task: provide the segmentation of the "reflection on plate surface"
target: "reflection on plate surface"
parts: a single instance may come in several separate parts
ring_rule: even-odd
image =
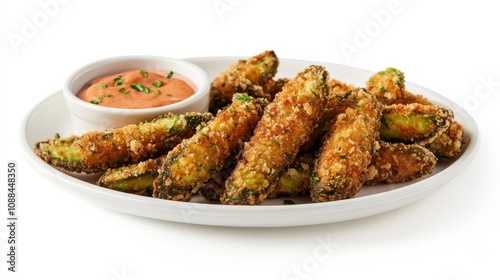
[[[190,202],[181,202],[158,199],[123,193],[95,186],[98,175],[69,175],[53,168],[37,157],[32,150],[33,144],[48,137],[53,137],[57,133],[63,137],[68,136],[72,133],[71,121],[60,91],[54,93],[37,105],[25,118],[21,135],[23,151],[27,159],[37,171],[63,189],[84,198],[98,206],[138,216],[177,222],[209,225],[243,227],[273,227],[296,226],[329,223],[350,220],[369,216],[399,208],[423,197],[455,177],[471,162],[477,150],[478,140],[478,127],[470,115],[459,106],[442,96],[426,88],[407,82],[405,87],[411,92],[424,95],[435,103],[453,110],[457,121],[463,125],[469,141],[458,158],[453,160],[440,160],[433,173],[417,180],[405,183],[363,187],[356,197],[351,199],[324,203],[312,203],[308,197],[292,198],[294,205],[282,205],[285,198],[269,199],[261,206],[238,206],[209,203],[201,197],[196,197]],[[296,73],[313,64],[324,65],[330,73],[331,77],[358,86],[364,86],[365,82],[374,72],[337,64],[307,61],[281,59],[277,77],[294,77]],[[233,57],[212,57],[210,58],[189,58],[188,60],[197,64],[206,70],[212,79],[230,64],[241,58]]]

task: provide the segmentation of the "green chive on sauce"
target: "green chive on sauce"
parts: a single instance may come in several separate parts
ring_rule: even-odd
[[[170,70],[156,71],[145,69],[138,69],[97,78],[86,83],[77,95],[81,99],[95,105],[109,107],[133,109],[138,108],[149,108],[162,106],[175,103],[183,100],[193,95],[195,91],[188,83],[185,79],[174,77],[174,72]],[[242,99],[249,98],[241,96]]]

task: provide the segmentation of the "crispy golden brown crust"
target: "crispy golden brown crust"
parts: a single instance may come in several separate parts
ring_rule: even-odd
[[[166,154],[156,159],[148,159],[135,164],[124,166],[117,168],[111,168],[104,172],[98,180],[97,185],[107,188],[123,192],[136,194],[146,196],[152,196],[153,190],[153,181],[158,175],[159,170],[163,164],[166,158]]]
[[[334,79],[330,79],[329,84],[329,99],[327,105],[324,110],[318,122],[318,124],[311,134],[308,141],[302,146],[301,150],[307,152],[311,153],[315,153],[319,148],[321,144],[321,140],[326,133],[329,129],[331,120],[333,115],[335,106],[345,95],[348,91],[354,89],[354,85],[349,85],[338,80]]]
[[[184,114],[169,114],[155,119],[150,122],[144,122],[140,124],[132,124],[120,128],[102,131],[92,131],[79,136],[72,136],[65,138],[53,138],[38,142],[34,146],[35,153],[46,162],[65,171],[82,173],[94,173],[129,164],[133,164],[151,158],[158,157],[174,147],[184,139],[193,135],[196,131],[196,127],[205,122],[210,120],[214,117],[209,113],[188,113]]]
[[[423,145],[431,142],[439,135],[446,131],[453,120],[453,112],[443,107],[435,105],[427,105],[415,103],[409,104],[396,104],[385,106],[381,120],[380,137],[383,140],[392,142],[415,143]]]
[[[330,86],[330,95],[332,96],[341,95],[339,96],[344,96],[346,92],[347,92],[356,88],[354,85],[350,84],[348,84],[337,79],[332,78],[329,82]]]
[[[382,110],[382,106],[372,95],[361,87],[347,93],[345,98],[337,104],[334,112],[332,125],[325,138],[316,160],[311,181],[311,198],[316,202],[324,202],[354,197],[360,189],[366,179],[367,168],[371,160],[372,155],[377,147],[378,132]]]
[[[235,93],[245,93],[251,96],[258,97],[262,97],[271,100],[271,96],[268,91],[272,88],[273,78],[277,71],[279,61],[274,51],[270,50],[244,60],[240,60],[236,63],[232,64],[218,75],[212,82],[211,86],[209,111],[215,114],[220,109],[231,103],[232,97]]]
[[[268,195],[267,199],[270,199],[280,197],[293,197],[309,194],[310,177],[314,163],[314,158],[312,155],[304,153],[297,156],[292,164],[283,174],[279,179],[276,186],[272,192]],[[225,192],[225,182],[234,169],[237,162],[235,157],[234,160],[230,160],[220,172],[216,174],[211,178],[199,189],[199,193],[208,200],[219,201]]]
[[[243,142],[249,138],[267,104],[267,100],[260,98],[254,99],[245,94],[235,94],[231,106],[221,112],[209,123],[190,138],[185,140],[168,153],[167,158],[157,178],[154,182],[154,189],[153,196],[158,198],[182,201],[189,201],[191,196],[196,191],[211,177],[222,169],[226,160],[236,152]]]
[[[437,156],[445,158],[454,158],[458,156],[461,151],[462,147],[466,144],[467,140],[466,140],[463,126],[455,120],[453,120],[448,129],[435,138],[434,140],[425,146]]]
[[[406,105],[417,104],[431,106],[437,106],[424,96],[410,92],[406,88],[405,84],[404,73],[397,69],[390,67],[375,74],[367,81],[367,89],[378,98],[381,103],[385,105],[400,104],[400,106]],[[425,139],[419,141],[396,139],[385,139],[389,141],[398,141],[416,143],[424,145],[437,156],[443,158],[455,158],[460,152],[463,146],[466,142],[463,127],[457,121],[453,119],[453,114],[451,110],[446,109],[447,112],[442,111],[437,120],[439,128],[429,135],[431,137],[424,137],[420,134],[416,133],[413,138],[423,137]],[[380,136],[384,138],[383,131]],[[409,135],[413,131],[408,131]],[[432,129],[432,126],[427,127]]]
[[[391,67],[389,67],[384,70],[376,73],[372,75],[366,83],[366,89],[376,97],[378,101],[385,105],[397,103],[397,99],[398,100],[402,99],[405,94],[406,89],[405,86],[405,74],[398,69]]]
[[[399,183],[414,180],[428,174],[432,173],[437,161],[436,156],[431,152],[421,145],[413,144],[379,142],[381,147],[373,154],[370,166],[368,168],[368,177],[364,185],[374,185],[388,183]]]
[[[226,182],[226,193],[220,201],[224,204],[247,204],[254,205],[261,204],[273,189],[280,175],[293,160],[301,147],[308,139],[310,134],[316,125],[328,100],[328,87],[329,75],[325,68],[320,66],[310,66],[298,74],[286,84],[281,92],[276,95],[272,103],[268,105],[262,118],[259,122],[250,141],[246,144],[242,152],[241,157],[235,169]]]

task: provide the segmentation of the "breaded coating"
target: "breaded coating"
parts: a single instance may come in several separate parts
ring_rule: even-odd
[[[329,79],[329,74],[324,67],[312,65],[299,73],[284,86],[282,91],[276,95],[272,103],[268,105],[262,118],[259,122],[250,141],[246,143],[236,167],[226,182],[226,192],[221,199],[222,204],[237,204],[260,205],[273,190],[283,171],[289,166],[296,156],[300,148],[308,139],[310,134],[315,127],[328,101],[329,95],[328,83]]]
[[[448,129],[453,119],[453,112],[443,107],[435,105],[424,105],[416,103],[410,104],[396,104],[385,106],[381,120],[380,139],[391,142],[414,143],[424,145],[433,141],[439,135]]]
[[[368,90],[378,98],[381,103],[386,105],[397,104],[409,105],[415,103],[423,105],[437,106],[425,97],[419,94],[412,93],[406,90],[404,73],[397,69],[389,67],[384,71],[379,72],[371,77],[367,83]],[[433,132],[425,131],[423,124],[417,132],[415,139],[419,137],[425,137],[424,141],[403,140],[403,142],[415,142],[424,145],[438,157],[447,158],[454,158],[460,153],[461,149],[465,142],[463,127],[454,119],[451,110],[444,115],[451,115],[451,117],[443,115],[434,121],[438,122],[442,122],[437,130]],[[426,137],[418,133],[430,133],[431,137]],[[432,130],[435,126],[432,125],[426,128]],[[399,140],[389,138],[388,141],[397,141]],[[432,120],[427,119],[424,123]],[[381,133],[382,139],[384,137]]]
[[[399,183],[414,180],[428,174],[432,173],[437,161],[436,156],[423,146],[416,144],[390,143],[380,141],[380,149],[375,152],[372,157],[371,163],[368,168],[368,177],[364,185],[374,185],[386,183]]]
[[[154,188],[153,197],[181,201],[189,201],[192,194],[196,192],[209,178],[222,169],[225,161],[237,151],[239,146],[250,137],[267,104],[267,100],[262,98],[252,98],[245,94],[234,94],[232,104],[222,111],[209,123],[190,138],[184,141],[169,152],[157,178],[154,182]]]
[[[209,111],[215,114],[221,109],[231,103],[232,97],[235,93],[246,93],[251,96],[258,97],[263,97],[269,100],[271,99],[269,92],[273,78],[277,72],[279,61],[274,51],[269,50],[257,55],[249,58],[245,60],[241,60],[231,65],[218,75],[212,82],[211,86]]]
[[[453,158],[457,157],[460,152],[462,147],[467,143],[463,126],[454,119],[447,130],[438,136],[431,142],[425,145],[429,150],[433,152],[436,156],[444,158]]]
[[[272,101],[277,93],[281,92],[283,87],[290,79],[288,78],[281,78],[277,79],[272,79],[268,85],[269,91],[268,89],[269,97],[267,97],[269,101]]]
[[[329,129],[331,121],[335,106],[345,95],[347,91],[355,89],[353,85],[349,85],[336,79],[331,78],[329,84],[329,99],[326,108],[325,108],[316,128],[312,132],[308,141],[302,146],[301,150],[308,152],[314,152],[318,150],[321,144],[321,139],[326,133]]]
[[[380,71],[371,76],[366,83],[366,89],[374,95],[381,103],[386,105],[395,103],[399,99],[403,97],[405,90],[405,77],[404,73],[397,69],[392,67],[387,67],[384,71]]]
[[[316,160],[311,181],[311,197],[314,202],[323,202],[351,198],[357,194],[366,179],[367,168],[371,161],[372,155],[377,148],[378,131],[382,112],[382,105],[368,92],[363,88],[358,88],[349,92],[336,106],[331,127],[325,137]]]
[[[53,166],[70,172],[87,173],[93,173],[105,171],[108,169],[130,164],[134,164],[147,159],[158,157],[173,148],[185,138],[191,137],[195,133],[198,126],[212,119],[212,113],[188,113],[186,114],[168,114],[157,118],[149,122],[128,125],[120,128],[101,131],[92,131],[79,136],[74,135],[66,138],[53,138],[38,142],[34,146],[34,152],[45,161]]]
[[[347,84],[336,79],[332,78],[329,83],[330,89],[330,98],[327,106],[325,110],[330,110],[330,119],[331,117],[331,113],[334,109],[335,105],[345,96],[347,92],[355,89],[356,87],[355,86],[351,84]]]
[[[417,103],[429,105],[432,104],[427,98],[421,95],[412,93],[406,90],[405,79],[404,73],[400,70],[393,67],[387,67],[384,71],[380,71],[370,77],[366,84],[366,89],[370,92],[384,105]]]
[[[329,83],[330,85],[330,95],[333,96],[344,96],[348,91],[356,89],[355,88],[355,86],[351,84],[348,84],[337,79],[332,78]]]
[[[159,170],[163,164],[167,156],[165,155],[155,159],[148,159],[139,163],[116,168],[109,169],[104,173],[101,176],[97,182],[97,185],[110,189],[128,193],[152,197],[153,189],[153,182],[158,175]]]

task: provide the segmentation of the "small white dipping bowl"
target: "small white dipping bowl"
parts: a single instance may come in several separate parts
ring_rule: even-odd
[[[99,60],[83,66],[72,73],[65,81],[62,89],[64,97],[72,119],[74,133],[81,134],[95,129],[102,130],[115,128],[152,119],[160,115],[168,113],[207,112],[209,104],[210,80],[206,72],[198,66],[192,63],[178,59],[158,56],[122,56]],[[195,93],[186,99],[173,104],[158,107],[142,109],[129,109],[115,108],[96,105],[78,98],[77,93],[90,81],[99,77],[116,74],[126,71],[141,69],[155,71],[171,71],[185,78],[186,82],[195,89]]]

